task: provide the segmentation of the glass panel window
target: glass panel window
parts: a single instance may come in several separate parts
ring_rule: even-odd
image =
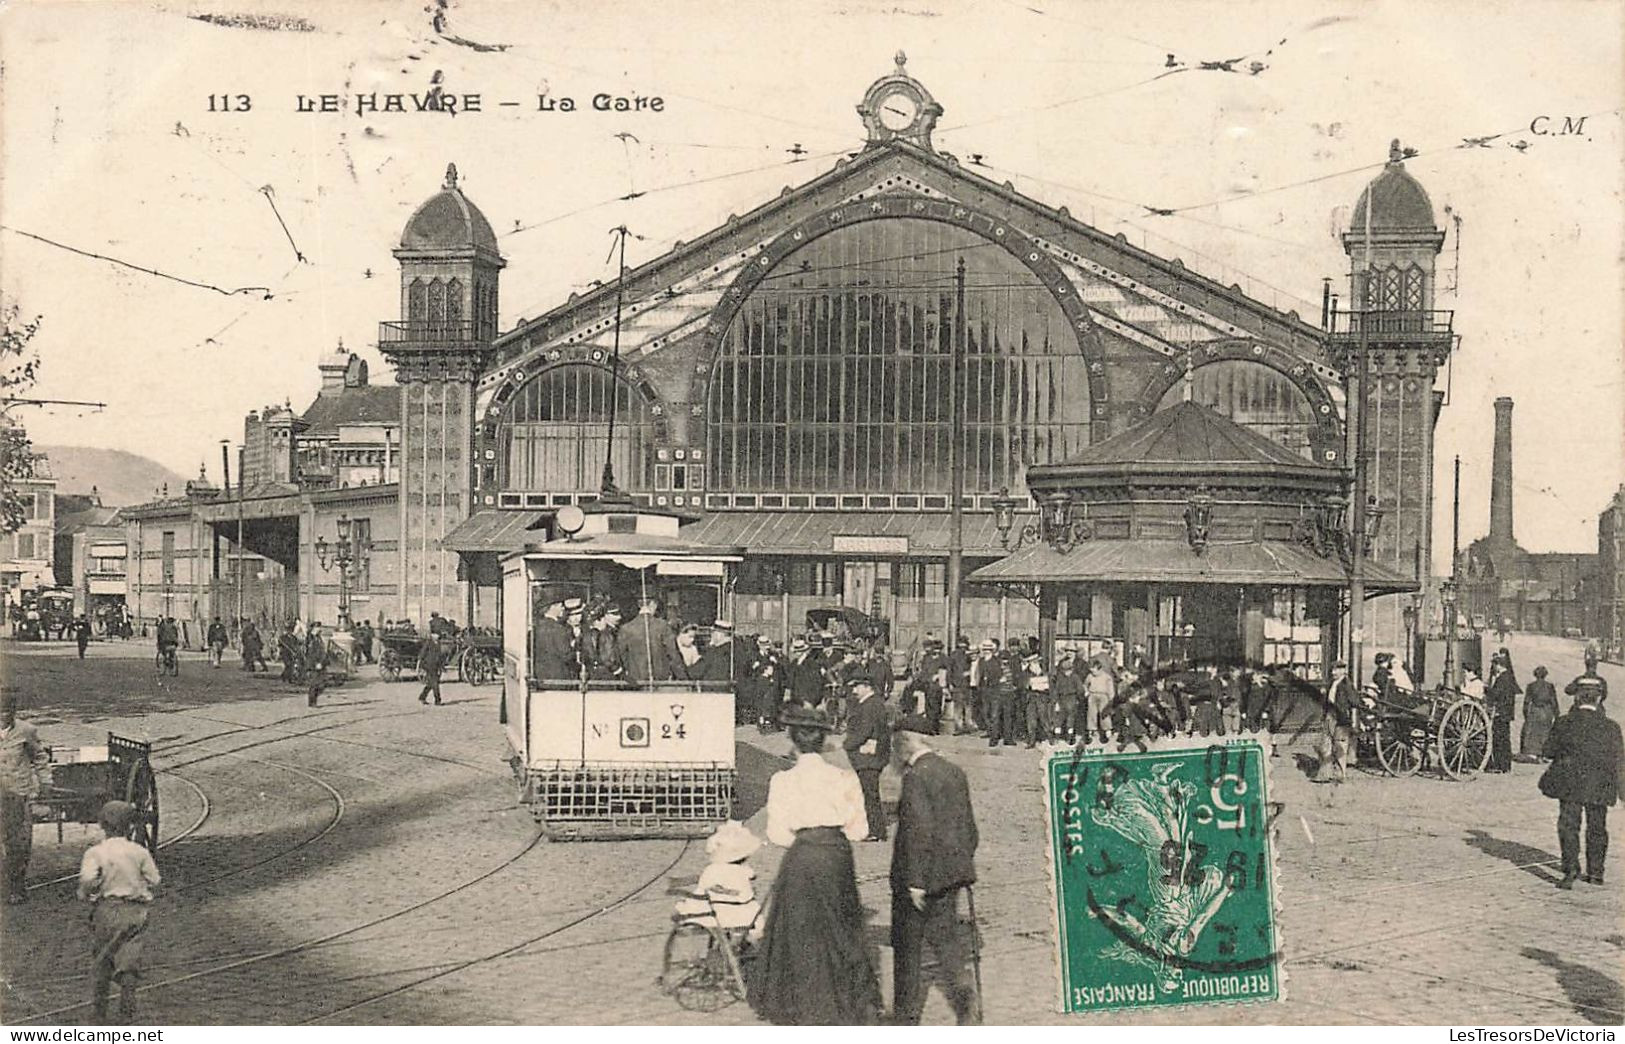
[[[1027,464],[1059,461],[1087,445],[1090,410],[1086,366],[1070,324],[1051,294],[1020,261],[992,240],[942,223],[910,218],[866,222],[822,236],[786,257],[746,299],[723,338],[709,388],[706,441],[714,462],[711,488],[737,491],[946,492],[950,484],[950,357],[956,322],[955,267],[962,258],[966,264],[965,347],[959,389],[966,423],[962,459],[967,494],[1021,488]],[[772,437],[757,437],[764,425]]]
[[[1306,395],[1284,374],[1264,364],[1246,359],[1232,359],[1212,362],[1193,369],[1192,399],[1312,460],[1310,437],[1317,424],[1315,410]],[[1183,395],[1183,381],[1177,381],[1163,396],[1158,408],[1164,409],[1181,402]]]
[[[616,401],[614,444],[610,454],[617,486],[630,490],[649,489],[652,478],[654,419],[650,402],[624,378],[613,379],[607,369],[585,364],[568,364],[547,369],[527,382],[511,398],[498,433],[503,489],[561,493],[592,493],[600,488],[609,430],[612,379]]]

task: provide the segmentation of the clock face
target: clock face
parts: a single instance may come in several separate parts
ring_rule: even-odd
[[[895,132],[904,131],[914,124],[919,114],[919,103],[906,92],[895,92],[881,98],[878,104],[880,121],[887,128]]]

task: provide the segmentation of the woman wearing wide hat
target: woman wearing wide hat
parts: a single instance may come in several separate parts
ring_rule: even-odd
[[[864,936],[864,915],[857,887],[851,844],[869,834],[862,793],[856,775],[825,762],[821,755],[830,727],[829,718],[821,711],[792,703],[783,708],[781,719],[796,750],[797,762],[769,780],[766,839],[788,849],[773,883],[760,959],[750,994],[751,1006],[765,1019],[779,1025],[847,1025],[875,1023],[881,1006],[878,983]]]

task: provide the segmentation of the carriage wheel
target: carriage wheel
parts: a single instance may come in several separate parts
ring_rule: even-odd
[[[477,686],[485,684],[494,678],[494,665],[491,657],[480,649],[471,649],[464,655],[470,669],[469,679],[470,683]]]
[[[1440,763],[1447,774],[1456,779],[1463,779],[1484,769],[1490,757],[1490,718],[1484,708],[1472,699],[1463,698],[1458,700],[1447,708],[1439,722],[1437,744]]]
[[[388,681],[394,682],[400,680],[401,670],[401,662],[397,653],[393,649],[385,648],[379,661],[379,668],[381,676]]]
[[[137,811],[129,834],[129,839],[144,846],[151,852],[155,852],[158,844],[159,820],[159,799],[155,776],[149,762],[144,757],[131,771],[127,780],[125,798]]]
[[[1412,776],[1420,769],[1426,744],[1426,734],[1413,723],[1403,719],[1388,718],[1379,721],[1374,738],[1378,760],[1390,776]]]
[[[477,677],[477,652],[471,647],[464,647],[457,657],[458,682],[468,684],[479,684]]]

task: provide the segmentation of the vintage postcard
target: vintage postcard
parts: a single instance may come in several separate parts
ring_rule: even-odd
[[[1622,6],[1616,3],[1029,0],[13,0],[0,14],[0,1020],[34,1033],[94,1025],[344,1027],[920,1025],[1617,1026],[1623,1018],[1619,716],[1607,693],[1625,684],[1625,356],[1622,352]]]

